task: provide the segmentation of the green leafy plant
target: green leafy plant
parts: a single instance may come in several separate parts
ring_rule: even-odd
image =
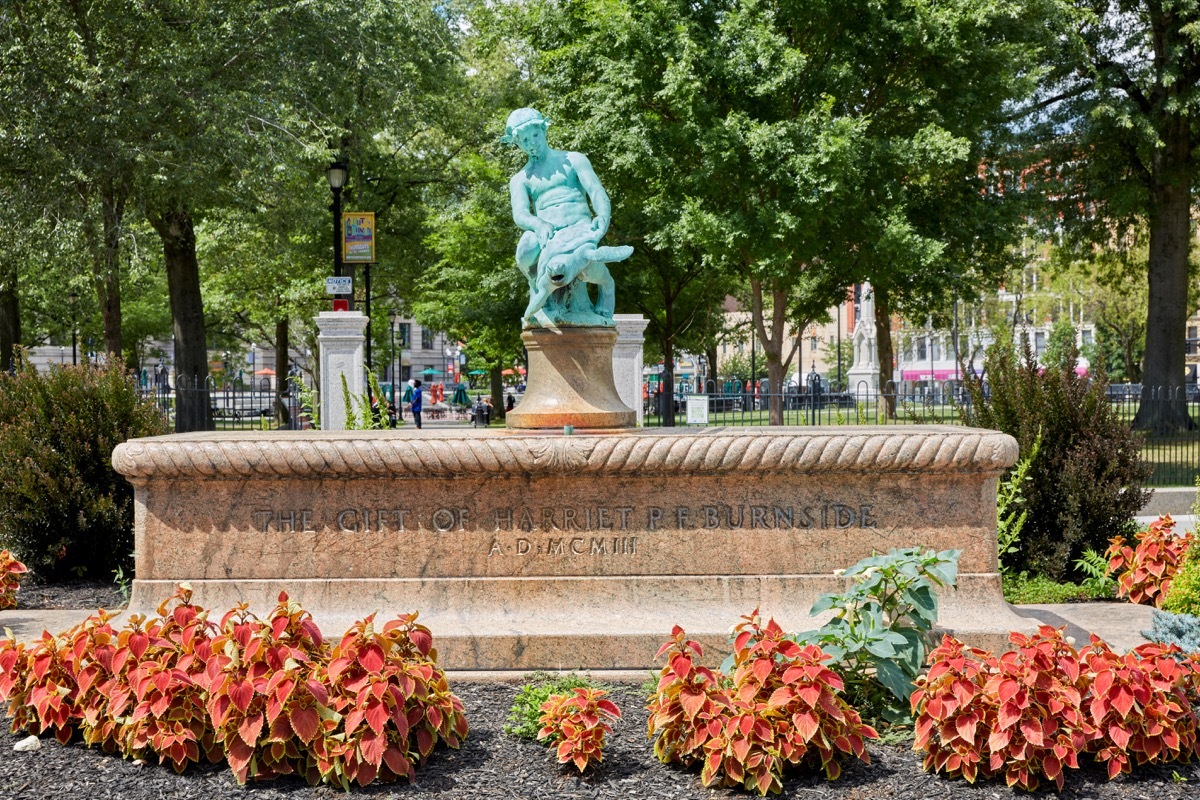
[[[1168,611],[1187,614],[1200,615],[1200,541],[1193,535],[1191,544],[1186,551],[1166,593],[1162,608]]]
[[[1106,552],[1110,574],[1116,573],[1118,595],[1129,598],[1131,602],[1162,607],[1170,591],[1172,582],[1194,537],[1190,532],[1181,536],[1174,533],[1175,521],[1168,515],[1164,515],[1135,535],[1135,545],[1128,545],[1123,537],[1113,537]]]
[[[503,730],[505,734],[537,742],[539,732],[542,726],[540,722],[542,705],[548,701],[551,696],[568,694],[579,688],[605,688],[587,676],[575,672],[561,673],[536,672],[529,675],[526,681],[518,688]]]
[[[998,484],[997,493],[997,525],[999,570],[1005,578],[1012,576],[1012,569],[1008,562],[1013,555],[1020,553],[1020,535],[1029,514],[1024,493],[1025,485],[1030,479],[1029,473],[1040,449],[1042,437],[1040,430],[1027,453]]]
[[[142,398],[122,363],[115,359],[102,366],[56,367],[42,373],[22,359],[13,372],[0,375],[0,547],[20,553],[23,562],[43,579],[65,578],[84,571],[97,575],[109,575],[119,566],[132,569],[133,531],[133,486],[115,471],[110,460],[115,447],[128,439],[167,433],[167,426],[158,407]]]
[[[313,429],[319,429],[319,416],[317,412],[317,402],[315,390],[311,387],[307,386],[299,375],[293,375],[288,378],[297,396],[299,406],[304,416],[308,418]]]
[[[839,574],[854,581],[847,591],[822,595],[810,610],[814,615],[833,609],[835,616],[818,630],[796,635],[797,642],[818,645],[833,659],[846,683],[846,693],[855,707],[891,722],[908,722],[908,700],[925,661],[937,615],[938,600],[934,588],[956,586],[958,551],[924,552],[919,548],[897,549],[865,559]]]
[[[0,610],[17,608],[17,593],[19,592],[21,576],[28,572],[27,567],[6,550],[0,550]]]
[[[702,764],[701,779],[706,786],[741,786],[762,795],[781,792],[783,768],[805,763],[822,768],[830,781],[841,775],[840,755],[852,754],[869,764],[865,741],[878,735],[840,695],[843,680],[827,665],[831,658],[815,645],[801,645],[786,636],[772,618],[764,625],[756,609],[734,628],[733,676],[698,665],[703,649],[677,625],[657,656],[666,659],[656,693],[649,701],[648,736],[655,740],[655,755],[665,763]]]
[[[1069,581],[1058,581],[1042,576],[1030,576],[1027,572],[1023,572],[1010,576],[1003,582],[1003,591],[1006,601],[1015,604],[1054,604],[1098,600],[1112,600],[1115,595],[1115,582],[1107,578],[1098,580],[1087,577],[1080,585]]]
[[[384,395],[376,377],[373,373],[368,373],[368,386],[362,395],[353,395],[349,390],[345,374],[340,375],[347,430],[381,430],[388,427],[388,420],[380,405]]]
[[[1149,493],[1142,488],[1152,468],[1142,460],[1140,436],[1118,417],[1107,395],[1106,382],[1075,373],[1075,355],[1068,350],[1058,363],[1042,365],[1030,346],[1019,352],[1008,342],[1000,342],[988,349],[985,362],[987,391],[981,377],[967,371],[964,383],[972,401],[959,407],[965,425],[1000,430],[1015,437],[1022,453],[1028,454],[1040,436],[1040,445],[1020,489],[1026,518],[1020,532],[1019,551],[1007,555],[1006,566],[1014,572],[1024,571],[1058,580],[1068,579],[1076,559],[1089,547],[1099,550],[1114,536],[1130,534],[1134,527],[1133,517],[1145,503]]]
[[[621,718],[621,713],[616,704],[606,698],[607,694],[602,688],[575,688],[571,694],[553,694],[541,707],[539,739],[556,745],[556,756],[559,763],[573,763],[581,773],[590,765],[597,764],[603,760],[603,747],[606,734],[611,733],[611,723]]]

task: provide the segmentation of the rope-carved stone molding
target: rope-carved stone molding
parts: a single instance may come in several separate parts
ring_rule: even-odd
[[[242,479],[458,477],[509,475],[544,476],[603,476],[858,473],[999,473],[1017,461],[1018,449],[1015,440],[1006,434],[981,430],[911,431],[894,430],[848,433],[758,431],[556,437],[505,435],[423,437],[320,435],[260,437],[234,434],[167,437],[127,442],[115,448],[112,459],[115,469],[130,480],[181,479],[237,480]]]

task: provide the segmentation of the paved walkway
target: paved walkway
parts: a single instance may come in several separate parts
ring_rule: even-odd
[[[1104,603],[1056,604],[1013,606],[1015,613],[1057,627],[1066,626],[1066,635],[1074,637],[1076,648],[1087,644],[1090,633],[1096,633],[1116,650],[1123,652],[1145,642],[1141,632],[1150,628],[1152,611],[1150,607],[1125,603],[1110,602]],[[85,610],[17,610],[0,611],[0,629],[10,628],[19,641],[30,641],[40,636],[44,630],[58,633],[85,619],[92,612]],[[520,673],[473,673],[459,678],[509,680],[518,677]],[[629,671],[629,679],[644,680],[645,671]],[[612,679],[623,679],[623,672],[610,675]]]

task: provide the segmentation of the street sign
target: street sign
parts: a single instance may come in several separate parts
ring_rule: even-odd
[[[329,295],[352,294],[352,276],[344,276],[342,277],[327,277],[325,280],[325,293]]]

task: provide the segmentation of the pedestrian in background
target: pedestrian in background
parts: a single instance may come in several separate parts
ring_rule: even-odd
[[[415,425],[419,430],[422,426],[422,422],[421,418],[423,395],[421,387],[422,382],[418,379],[414,379],[410,382],[413,387],[413,392],[410,409],[413,414]]]

